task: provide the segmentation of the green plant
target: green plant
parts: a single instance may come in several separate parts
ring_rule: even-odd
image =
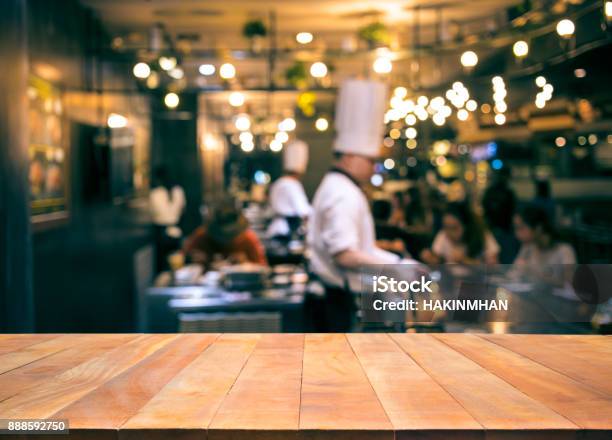
[[[358,36],[363,40],[369,44],[378,44],[385,45],[390,43],[390,37],[388,29],[383,23],[375,22],[358,29]]]
[[[247,38],[251,39],[258,36],[263,37],[267,35],[267,30],[266,26],[263,21],[259,20],[253,20],[246,22],[243,28],[243,35]]]
[[[297,61],[292,65],[286,69],[285,73],[285,77],[288,83],[295,87],[299,89],[304,88],[307,84],[308,79],[308,75],[305,63],[301,61]]]

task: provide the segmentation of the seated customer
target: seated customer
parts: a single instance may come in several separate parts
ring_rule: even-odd
[[[263,265],[267,265],[264,248],[254,231],[249,228],[247,221],[235,206],[233,202],[228,201],[219,206],[214,212],[212,219],[206,224],[196,229],[184,242],[183,251],[193,262],[200,263],[209,268],[215,259],[228,259],[233,263],[242,263],[249,262]]]
[[[422,260],[428,264],[453,263],[471,264],[476,263],[496,264],[498,262],[499,246],[490,232],[487,231],[482,222],[465,203],[453,203],[448,205],[442,219],[442,229],[435,237],[431,249],[426,249],[421,254]]]
[[[514,222],[515,234],[521,243],[521,247],[513,266],[513,271],[518,274],[535,277],[541,281],[549,283],[557,287],[564,288],[571,279],[573,265],[577,263],[575,253],[571,245],[561,242],[556,231],[553,227],[546,211],[540,207],[528,205],[514,216]]]

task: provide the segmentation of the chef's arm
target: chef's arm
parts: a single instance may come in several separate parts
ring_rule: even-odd
[[[342,251],[334,255],[334,259],[336,263],[341,267],[345,269],[357,269],[365,265],[370,265],[385,264],[385,262],[373,255],[361,251],[349,249],[348,250]]]

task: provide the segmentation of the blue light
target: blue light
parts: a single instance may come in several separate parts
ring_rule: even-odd
[[[502,160],[498,159],[496,159],[491,162],[491,165],[494,170],[499,170],[503,167],[503,163]]]
[[[487,144],[487,152],[490,157],[495,156],[497,152],[498,147],[496,143],[495,142],[491,142]]]
[[[260,170],[259,170],[254,173],[254,181],[258,184],[263,184],[268,183],[269,179],[269,175],[266,173]]]
[[[386,171],[385,168],[382,163],[379,163],[377,162],[374,167],[375,173],[382,173]]]

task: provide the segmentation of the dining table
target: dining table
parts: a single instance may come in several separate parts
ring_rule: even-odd
[[[596,335],[449,334],[403,333],[300,334],[192,334],[2,334],[0,343],[0,438],[34,438],[51,433],[23,428],[23,432],[8,429],[9,422],[22,421],[63,421],[64,431],[54,433],[61,438],[98,439],[303,439],[612,439],[612,336]]]

